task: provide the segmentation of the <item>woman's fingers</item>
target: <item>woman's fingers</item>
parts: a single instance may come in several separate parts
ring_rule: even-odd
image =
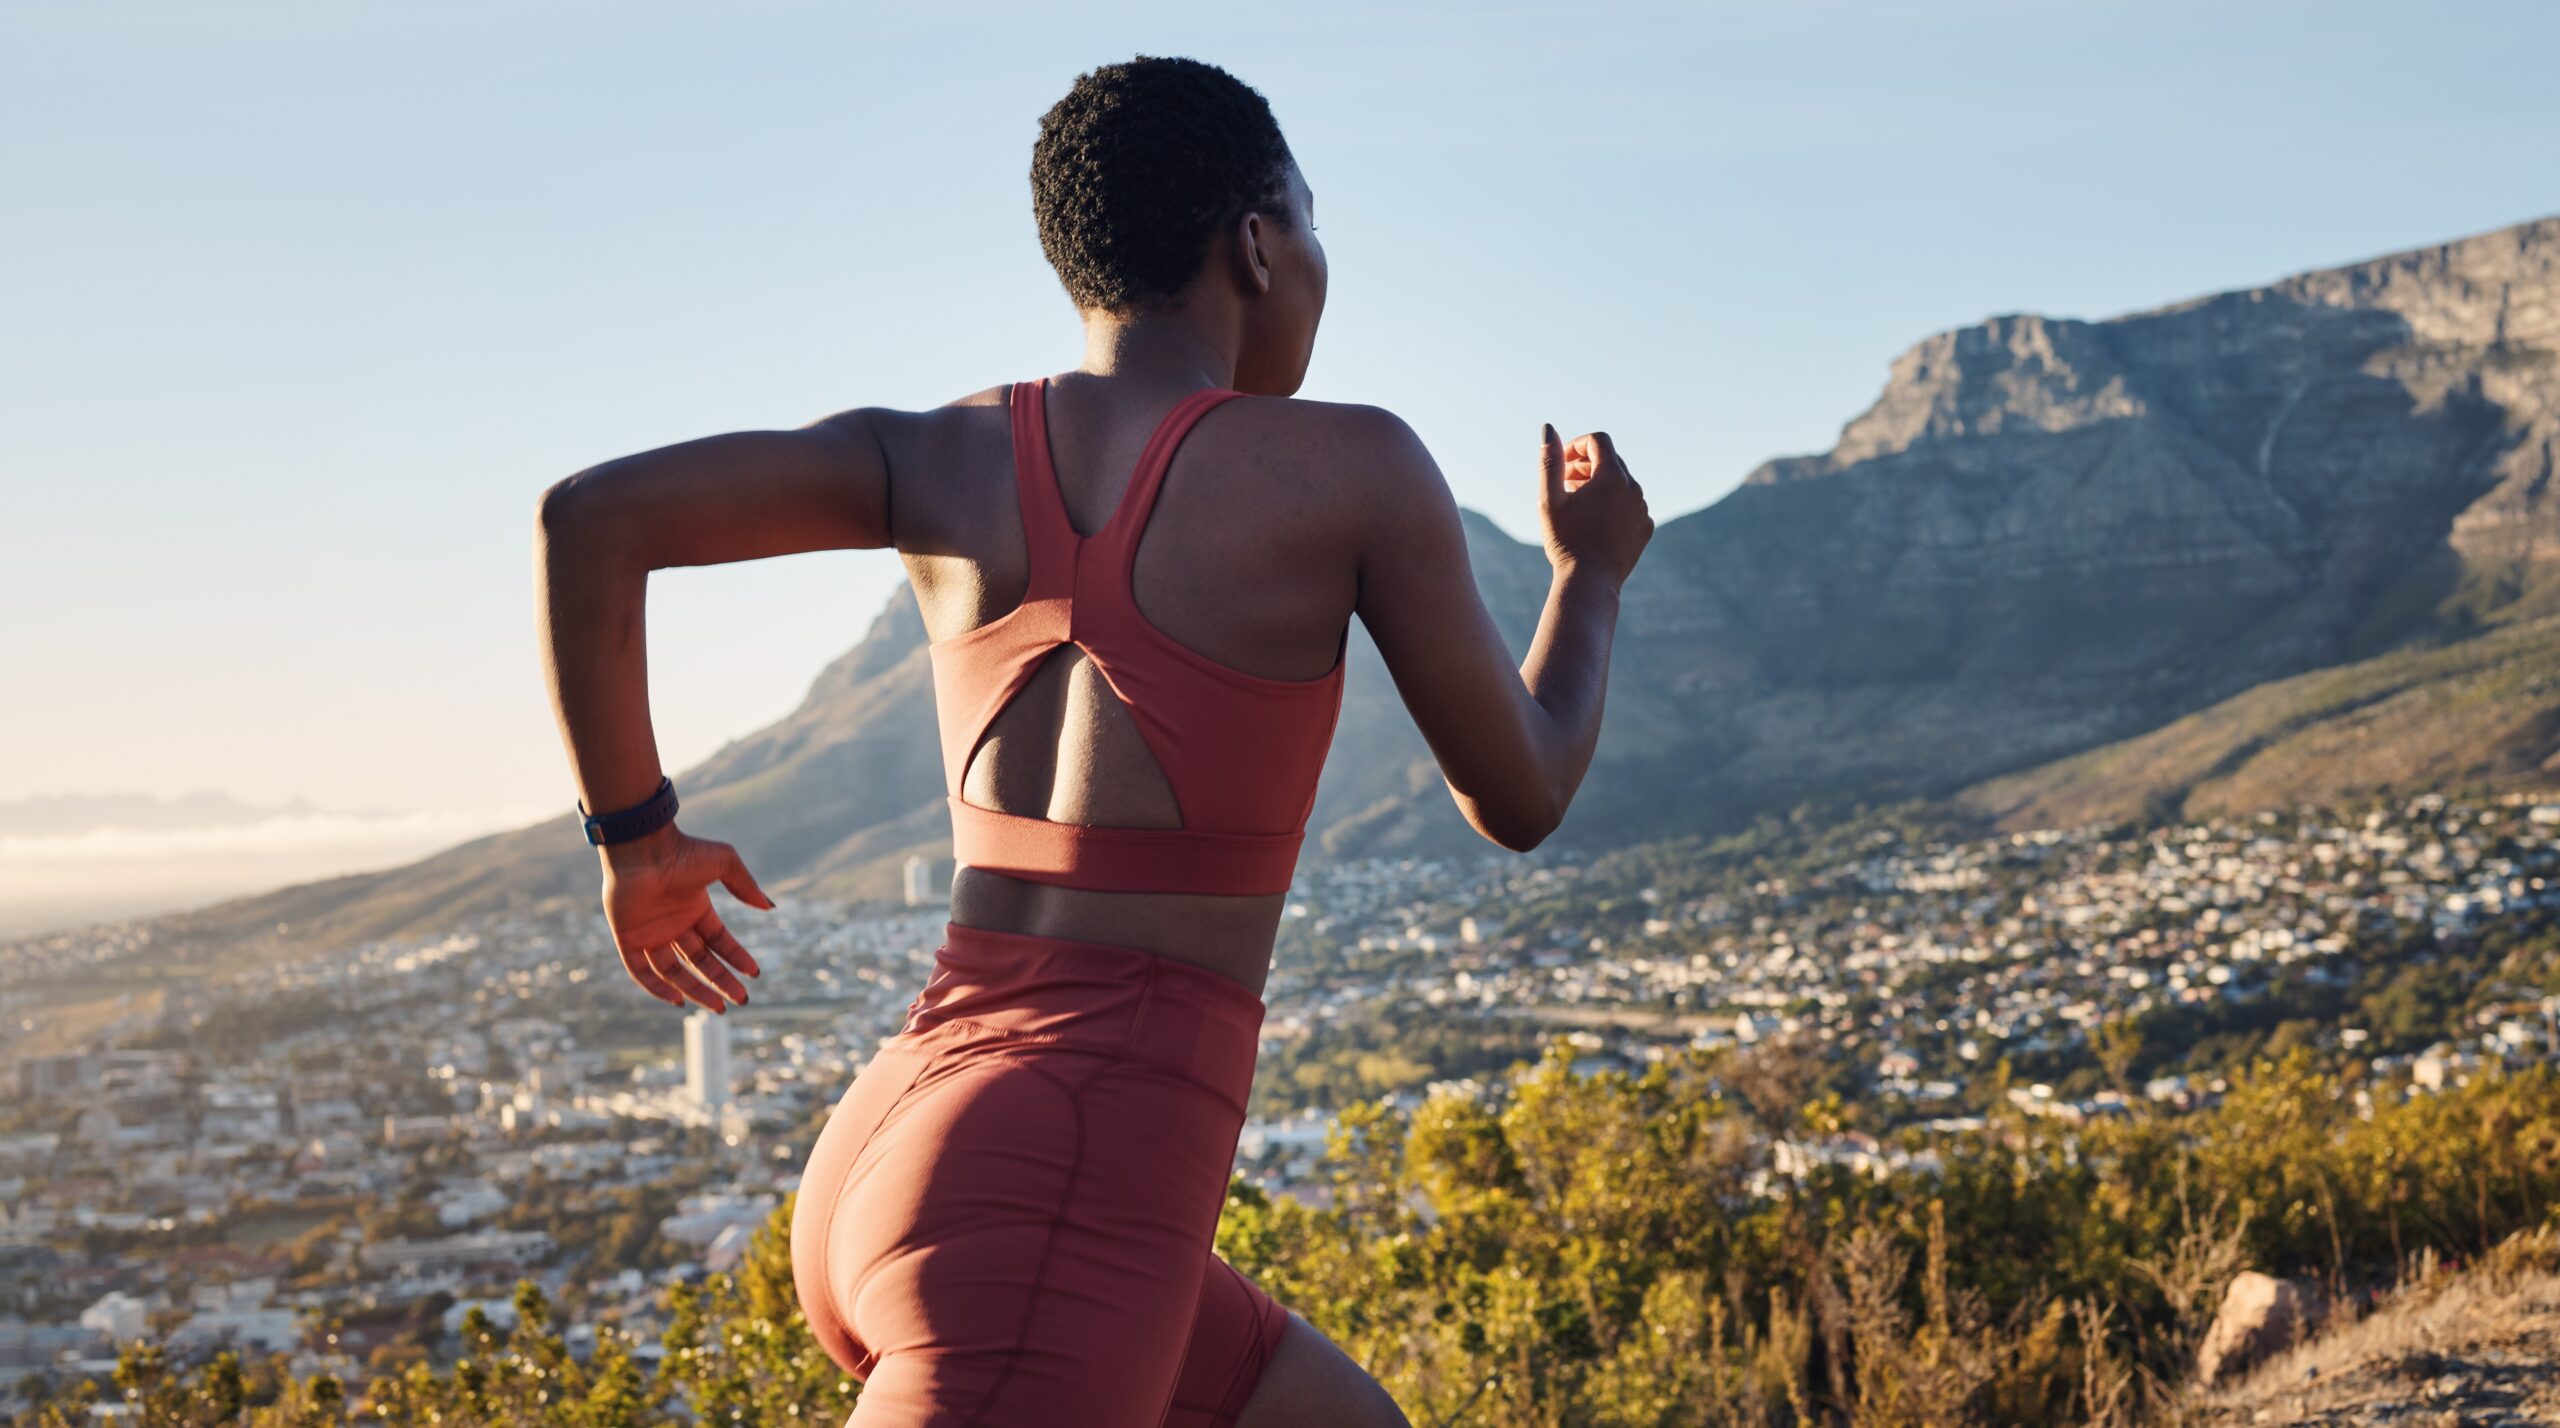
[[[741,901],[770,911],[775,905],[755,881],[733,846],[721,843],[717,878],[727,890]]]
[[[1631,476],[1609,434],[1603,431],[1587,433],[1574,439],[1567,450],[1566,479],[1568,485],[1578,490],[1595,480],[1610,476]]]
[[[678,852],[665,861],[629,871],[619,878],[609,872],[605,898],[608,923],[614,926],[627,973],[650,995],[673,1005],[695,1004],[717,1013],[750,1000],[742,977],[761,976],[760,964],[730,932],[705,895],[705,884],[716,879],[743,903],[770,911],[776,905],[755,880],[732,845],[687,837]],[[625,930],[651,924],[650,943],[627,948],[619,944]],[[693,916],[692,927],[674,934],[658,931],[669,914]]]
[[[1604,431],[1589,434],[1582,440],[1590,444],[1591,476],[1595,479],[1605,475],[1630,475],[1609,434]]]
[[[696,931],[689,929],[676,937],[675,949],[689,969],[721,993],[730,1004],[743,1004],[747,999],[746,990],[738,975],[711,952],[702,936]]]
[[[715,1013],[726,1012],[726,1003],[719,993],[696,976],[674,944],[663,944],[649,948],[647,956],[654,971],[685,998]]]
[[[684,1006],[684,998],[650,967],[645,953],[626,948],[617,948],[618,952],[627,972],[638,986],[654,998],[671,1005]]]
[[[694,929],[706,946],[730,965],[749,976],[760,976],[760,966],[730,932],[714,910],[707,913]]]

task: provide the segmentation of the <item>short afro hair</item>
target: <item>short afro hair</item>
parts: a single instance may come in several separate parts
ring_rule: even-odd
[[[1141,55],[1080,74],[1069,92],[1043,115],[1029,174],[1042,249],[1078,308],[1125,313],[1174,296],[1199,275],[1214,234],[1249,210],[1261,210],[1283,226],[1290,221],[1282,201],[1291,154],[1265,97],[1220,67],[1188,58]]]

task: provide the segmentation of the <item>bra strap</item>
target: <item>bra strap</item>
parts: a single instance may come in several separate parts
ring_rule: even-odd
[[[1045,419],[1046,377],[1012,384],[1009,397],[1018,506],[1028,553],[1029,576],[1023,600],[1067,593],[1074,587],[1074,553],[1079,538],[1068,516],[1054,466]]]
[[[1214,407],[1245,393],[1231,388],[1207,388],[1188,394],[1162,419],[1144,447],[1130,485],[1108,524],[1092,538],[1114,554],[1114,566],[1125,578],[1134,561],[1135,550],[1163,483],[1173,454],[1201,417]]]

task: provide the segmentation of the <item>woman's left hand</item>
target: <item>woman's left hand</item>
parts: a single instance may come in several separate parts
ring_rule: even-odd
[[[770,911],[774,906],[729,844],[686,836],[672,823],[642,838],[600,847],[604,863],[603,904],[623,964],[634,981],[655,998],[680,1007],[689,1000],[718,1014],[749,999],[739,974],[760,976],[757,962],[726,928],[711,902],[707,887],[717,881],[743,903]]]

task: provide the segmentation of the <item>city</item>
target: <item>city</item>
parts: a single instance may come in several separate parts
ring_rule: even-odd
[[[2242,1027],[2362,1068],[2367,1094],[2419,1095],[2560,1052],[2551,987],[2460,970],[2560,922],[2560,803],[2423,797],[2358,809],[2307,809],[2154,828],[1932,838],[1869,825],[1841,846],[1740,854],[1635,848],[1581,864],[1553,852],[1456,862],[1381,859],[1311,868],[1290,901],[1266,998],[1262,1073],[1235,1173],[1268,1194],[1320,1206],[1331,1192],[1322,1165],[1344,1085],[1407,1108],[1435,1095],[1502,1096],[1502,1067],[1562,1038],[1579,1073],[1636,1070],[1670,1056],[1810,1048],[1849,1094],[1844,1117],[1766,1136],[1759,1185],[1826,1165],[1925,1171],[1933,1134],[1979,1126],[1984,1096],[2067,1121],[2212,1100],[2216,1037]],[[903,907],[785,904],[740,929],[766,968],[755,1005],[723,1017],[662,1007],[627,983],[591,910],[489,920],[428,942],[367,944],[336,958],[224,974],[16,1064],[0,1148],[0,1376],[105,1375],[121,1343],[158,1337],[180,1358],[232,1346],[350,1381],[430,1354],[475,1308],[503,1325],[519,1278],[578,1305],[577,1335],[611,1324],[649,1351],[665,1327],[664,1289],[733,1266],[788,1193],[818,1126],[925,979],[941,927],[944,867],[915,862]],[[36,989],[151,956],[149,938],[111,926],[31,940],[1,962],[11,1042],[39,1033]],[[2182,1017],[2177,1059],[2104,1056],[2108,1029]],[[1475,1039],[1472,1065],[1436,1064],[1421,1030]],[[2424,982],[2438,965],[2461,982],[2456,996]]]

